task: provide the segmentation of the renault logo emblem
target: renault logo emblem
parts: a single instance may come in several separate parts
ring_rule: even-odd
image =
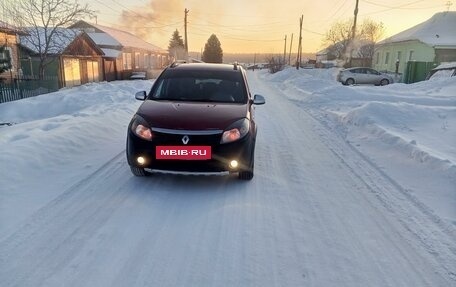
[[[187,145],[186,144],[189,142],[189,138],[186,134],[182,139],[183,144]]]

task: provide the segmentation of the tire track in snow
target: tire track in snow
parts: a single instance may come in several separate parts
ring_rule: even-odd
[[[101,178],[109,178],[125,167],[119,164],[120,158],[124,156],[125,151],[122,151],[90,175],[68,189],[55,199],[32,215],[26,223],[10,236],[2,241],[0,245],[0,275],[2,286],[41,286],[46,279],[66,265],[82,246],[83,242],[98,228],[107,220],[121,201],[125,200],[127,192],[122,189],[123,184],[120,180],[117,187],[109,190],[99,186],[93,185]],[[100,206],[101,199],[105,205]]]
[[[426,268],[426,261],[433,262],[432,266],[449,282],[454,280],[454,266],[456,266],[454,252],[454,239],[453,232],[440,225],[440,221],[435,221],[429,215],[414,204],[413,200],[399,196],[403,191],[399,185],[390,182],[390,178],[377,169],[370,166],[371,162],[363,156],[353,151],[354,147],[347,147],[347,143],[337,136],[334,132],[312,117],[308,108],[298,107],[294,111],[294,117],[288,120],[295,121],[310,121],[314,131],[329,150],[333,154],[339,159],[340,169],[346,171],[355,184],[352,188],[360,190],[356,193],[345,193],[355,202],[367,202],[380,217],[372,219],[376,222],[375,226],[380,229],[402,258],[405,265],[411,267],[419,280],[415,283],[419,285],[425,282],[426,286],[432,284],[422,271]],[[345,232],[338,235],[343,235],[347,239],[355,240],[361,251],[367,254],[375,254],[371,250],[364,248],[363,242],[359,241],[357,237]],[[313,215],[317,218],[325,218],[320,220],[320,224],[331,223],[327,214],[323,214],[318,207]],[[277,95],[284,93],[269,84],[266,90]],[[319,202],[322,198],[313,199],[313,204],[305,205],[312,208],[323,202]],[[331,233],[327,233],[321,240],[331,242]],[[287,129],[303,131],[305,126],[296,128],[287,125]],[[358,229],[350,228],[354,225],[347,225],[353,234],[360,233]],[[282,140],[294,135],[292,134],[282,136],[283,131],[278,137]],[[276,110],[286,103],[274,103]],[[384,273],[385,285],[391,275]],[[382,262],[378,262],[380,268],[376,268],[379,273],[384,272],[381,267]],[[377,200],[373,200],[372,196],[365,194],[366,190],[374,195]],[[402,241],[411,243],[412,249],[405,245]],[[342,231],[335,229],[332,236],[339,236],[335,233]],[[300,152],[312,152],[312,150],[301,149]],[[294,152],[295,157],[300,158],[299,153]],[[304,193],[310,196],[309,199],[313,198],[312,193]],[[396,231],[394,236],[390,236],[392,230]],[[295,106],[297,101],[288,101]],[[398,282],[389,282],[394,286]],[[347,199],[347,204],[351,203]],[[418,239],[418,243],[413,239]]]
[[[337,133],[337,129],[332,129],[330,125],[313,112],[309,110],[305,109],[312,118],[322,127],[319,131],[325,143],[330,149],[343,163],[352,173],[358,179],[379,199],[383,206],[399,220],[403,227],[421,242],[422,247],[431,255],[436,258],[436,262],[443,264],[447,274],[452,280],[456,282],[456,247],[456,228],[452,225],[442,220],[414,196],[389,176],[374,163],[360,152],[348,142],[342,140],[341,135]],[[332,134],[337,134],[341,143],[335,145]]]

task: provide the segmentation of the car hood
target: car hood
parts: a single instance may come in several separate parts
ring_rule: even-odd
[[[235,121],[242,118],[249,117],[248,112],[248,104],[226,104],[224,103],[180,102],[160,101],[146,100],[140,107],[137,113],[148,122],[151,127],[172,129],[193,130],[204,130],[211,129],[224,130]]]

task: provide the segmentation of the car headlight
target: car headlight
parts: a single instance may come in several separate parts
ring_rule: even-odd
[[[245,118],[235,122],[231,125],[223,132],[221,140],[221,144],[233,142],[238,140],[244,137],[248,134],[250,128],[250,124],[249,119]]]
[[[152,132],[149,126],[145,120],[141,117],[137,115],[136,115],[133,122],[131,126],[131,129],[135,135],[136,135],[143,139],[150,141],[152,140]]]

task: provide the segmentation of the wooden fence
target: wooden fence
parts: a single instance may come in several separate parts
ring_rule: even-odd
[[[43,80],[35,79],[23,79],[17,80],[11,83],[0,83],[0,103],[8,102],[22,99],[36,96],[47,93],[53,92],[58,90],[58,81],[57,77],[47,77]]]

